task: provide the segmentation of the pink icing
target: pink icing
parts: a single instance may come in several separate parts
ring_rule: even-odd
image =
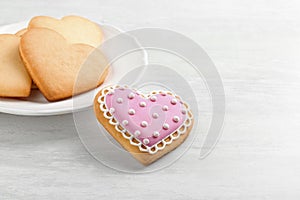
[[[150,147],[167,137],[178,129],[184,122],[186,118],[186,109],[181,101],[180,101],[173,96],[168,94],[157,94],[153,95],[148,98],[145,98],[135,91],[125,88],[117,88],[111,93],[106,95],[106,101],[105,99],[106,107],[110,110],[114,110],[113,115],[116,120],[132,135],[146,146]],[[141,133],[137,136],[133,135],[137,130]]]

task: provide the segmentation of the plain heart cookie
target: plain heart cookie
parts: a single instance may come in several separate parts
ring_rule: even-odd
[[[193,115],[187,104],[178,96],[170,92],[162,91],[154,91],[147,95],[144,95],[138,91],[117,85],[118,86],[110,86],[103,89],[97,94],[94,100],[94,108],[95,114],[98,120],[111,135],[129,152],[139,161],[144,165],[148,165],[174,149],[182,143],[187,137],[193,126]]]
[[[45,16],[39,16],[32,18],[28,25],[28,30],[35,28],[47,28],[55,31],[62,35],[68,42],[73,43],[78,43],[87,44],[97,48],[101,44],[103,39],[103,35],[102,31],[99,26],[95,23],[85,18],[77,16],[66,16],[61,19],[56,19],[51,17]]]
[[[22,61],[19,55],[19,51],[18,51],[20,39],[19,37],[12,34],[2,34],[0,37],[0,97],[28,97],[30,94],[31,83],[32,81],[24,66]]]
[[[15,33],[16,36],[21,37],[22,37],[22,35],[26,33],[27,29],[25,28],[22,29]],[[31,86],[31,89],[38,89],[38,88],[34,82],[33,82]]]
[[[81,44],[71,44],[67,42],[63,36],[52,30],[44,28],[35,28],[27,31],[21,38],[19,49],[22,59],[27,69],[35,84],[36,84],[48,101],[55,101],[65,99],[71,97],[72,95],[84,92],[99,86],[104,80],[108,72],[108,64],[103,54],[98,50],[89,45]],[[74,89],[80,71],[81,76],[82,74],[80,83],[76,85],[76,92]],[[84,72],[83,70],[82,66],[84,66]]]
[[[16,36],[22,37],[22,35],[26,33],[27,29],[25,28],[22,29],[15,33]]]

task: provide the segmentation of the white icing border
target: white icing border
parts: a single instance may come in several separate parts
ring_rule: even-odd
[[[103,113],[103,116],[107,119],[108,119],[110,124],[114,126],[117,131],[122,134],[123,137],[129,141],[131,145],[138,146],[140,151],[144,152],[148,152],[150,154],[155,154],[157,151],[162,150],[167,146],[165,145],[171,144],[174,140],[178,139],[181,135],[185,134],[188,127],[190,127],[192,123],[193,115],[190,109],[188,104],[185,102],[178,96],[169,91],[153,91],[146,95],[144,95],[141,93],[136,91],[136,90],[126,86],[122,86],[117,85],[113,86],[110,86],[106,87],[101,90],[101,94],[98,98],[97,100],[100,105],[100,109]],[[174,132],[167,136],[159,142],[149,147],[143,144],[139,139],[135,138],[133,134],[129,133],[114,117],[114,116],[110,114],[109,110],[105,105],[107,93],[112,92],[116,89],[121,88],[126,88],[131,89],[139,94],[145,98],[149,98],[151,95],[161,93],[166,93],[173,96],[183,103],[184,106],[187,112],[186,115],[187,116],[183,124],[177,129]],[[169,141],[166,140],[170,137]]]

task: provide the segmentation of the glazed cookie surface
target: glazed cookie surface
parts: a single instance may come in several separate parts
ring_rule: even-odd
[[[175,148],[183,142],[188,135],[192,127],[193,121],[192,114],[187,104],[182,101],[180,97],[170,92],[156,91],[152,92],[148,95],[144,95],[137,91],[126,87],[116,86],[103,89],[99,92],[95,99],[94,108],[96,115],[99,121],[118,142],[138,160],[143,164],[148,165]]]

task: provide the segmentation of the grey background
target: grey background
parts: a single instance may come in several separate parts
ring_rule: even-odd
[[[36,15],[49,15],[57,17],[69,14],[78,14],[96,21],[108,22],[126,30],[141,27],[159,27],[173,29],[190,37],[201,45],[214,61],[223,79],[227,101],[227,113],[222,137],[212,154],[203,160],[199,160],[201,142],[197,139],[190,150],[175,164],[158,172],[140,175],[125,174],[114,171],[99,164],[86,152],[79,139],[75,130],[72,115],[34,118],[0,114],[0,199],[131,199],[135,198],[142,199],[223,199],[300,199],[300,164],[299,107],[300,72],[299,63],[300,41],[300,2],[296,0],[278,0],[260,1],[252,0],[168,1],[142,1],[134,0],[103,1],[95,0],[63,1],[53,0],[41,1],[27,0],[21,1],[0,1],[0,25],[26,20]]]

